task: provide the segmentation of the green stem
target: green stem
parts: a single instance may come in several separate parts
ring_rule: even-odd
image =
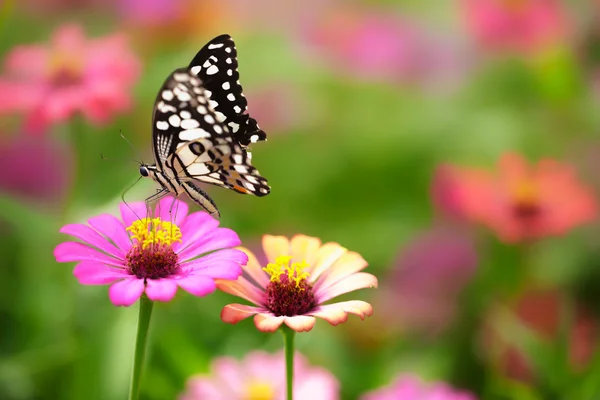
[[[295,331],[290,328],[286,325],[281,326],[281,331],[284,337],[284,342],[286,365],[287,398],[287,400],[293,400],[293,388],[294,366],[294,339]]]
[[[144,295],[141,296],[139,303],[139,308],[138,327],[136,339],[134,361],[133,369],[130,387],[129,400],[136,400],[139,398],[140,384],[144,361],[145,355],[147,337],[150,320],[153,306],[153,302]]]

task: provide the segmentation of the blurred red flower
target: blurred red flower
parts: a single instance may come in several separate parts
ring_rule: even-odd
[[[527,292],[513,301],[506,310],[513,313],[517,323],[533,332],[543,340],[557,342],[560,330],[561,310],[561,302],[565,301],[565,294],[553,289],[535,289]],[[501,372],[512,379],[527,382],[531,382],[536,379],[536,372],[530,355],[518,346],[517,334],[510,337],[502,333],[498,323],[493,323],[503,316],[499,308],[491,312],[482,332],[482,347],[487,356],[492,358]],[[574,311],[574,318],[569,330],[569,352],[568,359],[572,369],[579,370],[585,367],[590,360],[594,349],[598,332],[591,314],[581,306],[577,305]]]
[[[507,153],[500,158],[497,172],[475,169],[466,169],[449,166],[441,166],[438,170],[438,174],[443,174],[443,179],[438,179],[436,184],[444,186],[433,187],[439,205],[457,215],[471,221],[481,223],[492,229],[504,242],[518,242],[555,235],[562,235],[577,226],[593,220],[597,213],[597,205],[592,190],[578,180],[573,169],[568,165],[550,159],[542,160],[535,165],[529,165],[524,158],[517,154]]]
[[[5,58],[4,73],[0,78],[0,114],[15,113],[22,113],[26,115],[25,131],[29,133],[40,133],[51,124],[67,120],[80,111],[89,121],[95,124],[107,123],[117,112],[127,111],[131,104],[130,91],[140,72],[140,63],[131,51],[124,36],[116,34],[97,39],[86,39],[82,27],[75,25],[66,25],[55,31],[48,45],[25,45],[14,48]]]
[[[486,49],[505,50],[529,53],[544,49],[562,41],[567,33],[568,24],[566,11],[557,0],[463,0],[462,4],[467,26],[479,44]]]

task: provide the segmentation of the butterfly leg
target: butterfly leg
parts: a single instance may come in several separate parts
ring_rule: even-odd
[[[151,216],[152,212],[151,203],[155,202],[166,196],[170,193],[168,189],[164,188],[157,190],[157,193],[145,199],[145,202],[147,210],[147,215]]]

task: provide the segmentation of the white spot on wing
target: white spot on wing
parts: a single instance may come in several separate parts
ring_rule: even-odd
[[[212,65],[206,70],[207,75],[212,75],[216,74],[219,70],[217,66],[216,65]]]
[[[226,60],[226,63],[231,64],[232,63],[232,59],[228,57]]]
[[[161,95],[164,100],[169,101],[173,99],[174,97],[174,95],[172,91],[170,90],[164,90]]]
[[[239,154],[234,154],[232,157],[234,161],[236,164],[240,164],[243,163],[243,157]]]
[[[178,100],[182,102],[187,102],[191,100],[191,97],[189,93],[187,92],[179,92],[177,95]]]
[[[188,111],[184,110],[183,109],[180,113],[181,118],[183,119],[187,119],[191,118],[191,113]]]
[[[230,82],[227,81],[222,84],[222,88],[225,90],[229,90],[230,88]]]
[[[214,127],[213,128],[216,133],[219,134],[223,133],[223,130],[220,125],[214,125]]]
[[[210,124],[214,124],[215,123],[215,119],[209,114],[206,114],[204,117],[205,121]]]
[[[252,135],[250,139],[250,140],[252,143],[256,143],[258,141],[259,137],[258,135]]]
[[[206,114],[207,112],[207,110],[205,106],[201,105],[200,105],[196,108],[198,112],[198,113],[202,114]]]
[[[201,138],[207,138],[211,136],[211,134],[203,129],[199,128],[197,129],[190,129],[183,131],[179,133],[179,138],[182,140],[195,140]]]
[[[194,66],[190,69],[192,73],[196,75],[200,72],[202,67],[199,65],[195,66]]]
[[[190,75],[181,73],[177,73],[173,76],[176,81],[181,82],[186,82],[189,80],[189,76]]]
[[[239,114],[239,113],[243,112],[242,111],[240,107],[236,105],[235,107],[234,105],[234,111]]]
[[[223,47],[223,43],[217,43],[213,44],[209,44],[208,49],[215,49]]]
[[[156,124],[157,129],[162,130],[167,130],[169,128],[169,124],[165,121],[157,121]]]
[[[231,121],[228,125],[232,128],[233,133],[236,133],[237,132],[239,128],[239,124],[232,122]]]
[[[171,115],[168,120],[170,125],[171,124],[174,127],[179,127],[180,125],[181,119],[176,115]]]
[[[187,172],[191,175],[202,175],[206,174],[210,172],[210,170],[205,164],[201,163],[195,163],[193,164],[187,168]]]
[[[220,122],[224,122],[226,119],[225,115],[222,113],[218,111],[216,111],[215,114],[216,119]]]
[[[232,49],[230,47],[226,47],[228,48],[225,48],[225,52],[230,53],[231,53]]]
[[[229,76],[232,76],[233,74],[232,68],[231,70],[230,68],[227,72],[228,77]]]
[[[186,119],[181,122],[181,128],[184,129],[188,130],[189,129],[194,129],[199,127],[200,125],[198,121],[194,119]]]
[[[235,100],[235,95],[233,93],[229,93],[227,96],[227,99],[231,101],[235,101],[236,99]]]

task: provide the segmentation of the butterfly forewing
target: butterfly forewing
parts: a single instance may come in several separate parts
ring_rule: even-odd
[[[235,44],[231,37],[225,34],[215,38],[205,45],[196,55],[188,67],[192,73],[199,77],[208,93],[213,107],[217,116],[230,130],[235,140],[244,147],[258,141],[266,140],[266,133],[259,128],[256,120],[250,117],[247,111],[247,101],[244,95],[239,79],[237,55]]]
[[[262,196],[269,193],[267,182],[251,164],[245,149],[237,143],[227,126],[219,120],[211,104],[211,98],[199,78],[186,69],[178,69],[169,76],[158,93],[153,117],[153,143],[157,167],[171,178],[181,182],[196,180],[203,182],[225,187],[244,193]]]

